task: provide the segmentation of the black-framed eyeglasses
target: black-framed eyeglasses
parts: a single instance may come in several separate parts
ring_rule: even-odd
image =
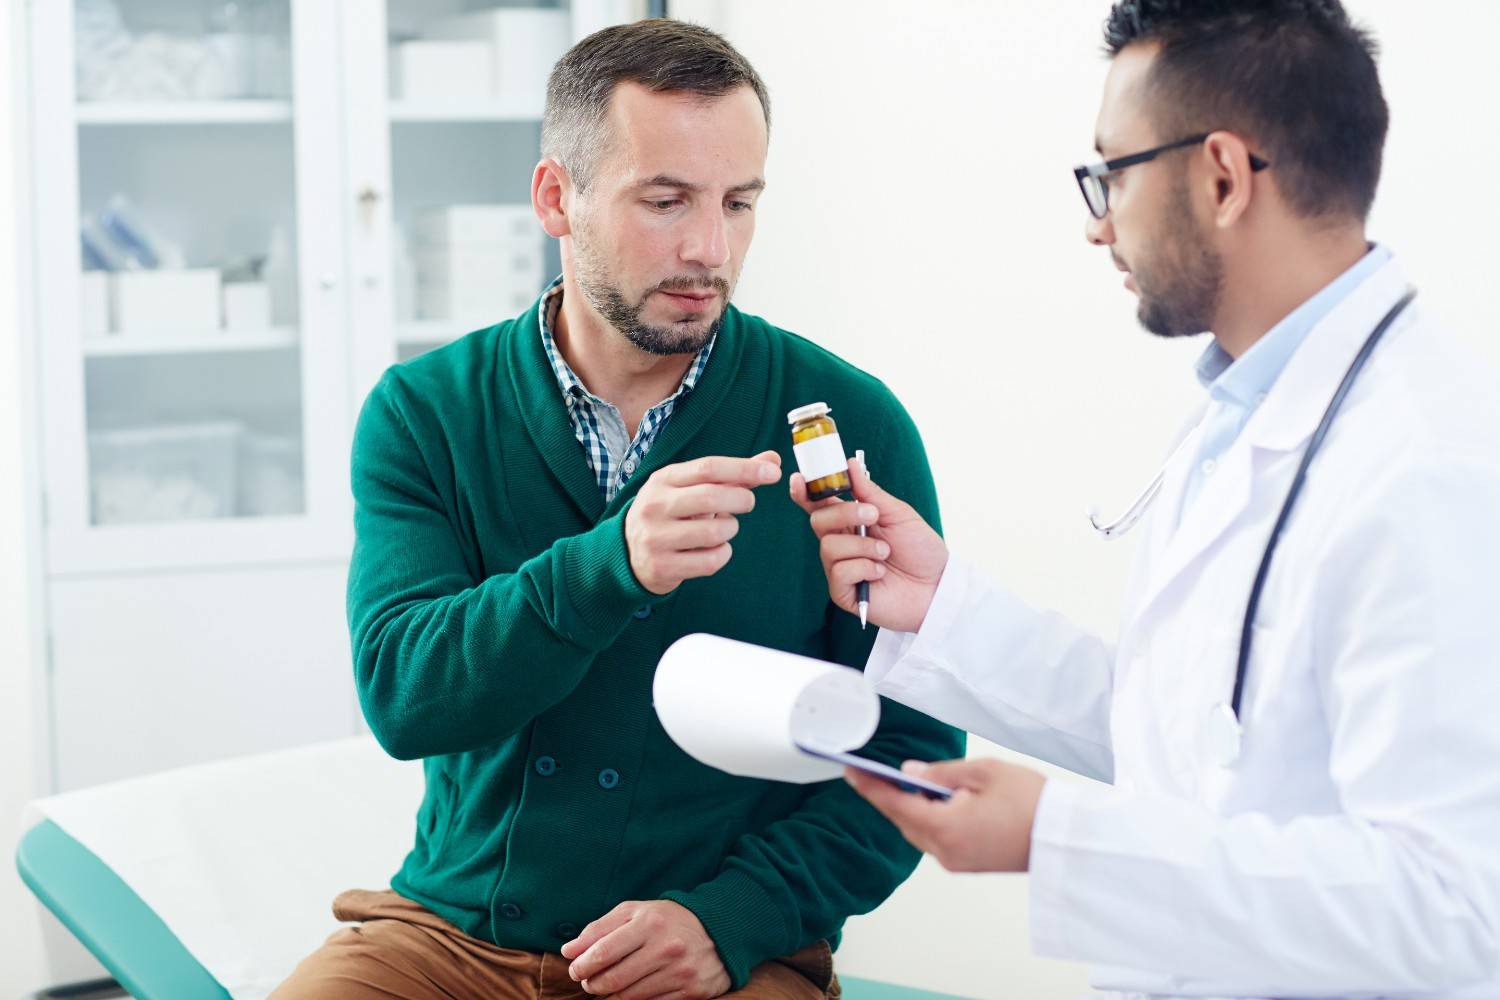
[[[1096,219],[1104,219],[1108,212],[1108,177],[1128,167],[1151,161],[1165,152],[1203,143],[1213,133],[1201,133],[1138,153],[1104,161],[1096,164],[1076,167],[1074,173],[1089,210]],[[1250,153],[1249,161],[1252,171],[1257,172],[1270,167],[1269,161]]]

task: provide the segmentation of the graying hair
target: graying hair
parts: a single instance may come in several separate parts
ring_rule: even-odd
[[[664,17],[603,28],[578,42],[557,63],[549,77],[541,137],[541,153],[562,163],[579,190],[586,190],[609,143],[608,110],[615,88],[622,82],[634,82],[656,92],[687,92],[707,98],[719,98],[742,86],[750,86],[759,100],[769,129],[770,103],[766,87],[750,63],[719,34],[700,26]]]

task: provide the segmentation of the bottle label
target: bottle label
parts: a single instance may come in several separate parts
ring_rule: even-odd
[[[793,449],[799,470],[809,483],[828,476],[847,471],[848,465],[839,434],[835,433],[818,437],[795,445]]]

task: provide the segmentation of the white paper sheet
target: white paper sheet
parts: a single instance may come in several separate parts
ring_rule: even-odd
[[[738,776],[802,783],[830,780],[841,776],[841,766],[809,756],[796,748],[795,741],[839,752],[857,749],[869,741],[879,722],[879,698],[861,672],[844,666],[714,636],[697,633],[678,640],[663,655],[654,678],[654,705],[664,728],[678,746],[698,761]]]
[[[368,736],[307,747],[191,767],[55,796],[28,804],[24,826],[49,818],[108,865],[163,921],[187,949],[236,1000],[263,999],[339,926],[329,910],[333,897],[347,888],[384,889],[413,842],[413,817],[423,794],[422,764],[392,760]]]

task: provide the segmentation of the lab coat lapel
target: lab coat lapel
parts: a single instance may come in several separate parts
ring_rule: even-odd
[[[1195,565],[1200,556],[1239,518],[1251,499],[1252,469],[1250,448],[1241,439],[1220,458],[1214,475],[1205,482],[1191,508],[1181,511],[1188,481],[1197,459],[1196,449],[1182,457],[1171,483],[1174,491],[1163,498],[1169,502],[1163,511],[1163,541],[1149,573],[1139,612],[1143,616],[1153,603],[1178,578]]]
[[[1349,365],[1372,330],[1408,287],[1404,276],[1393,259],[1363,283],[1311,330],[1233,446],[1222,456],[1214,476],[1206,482],[1191,508],[1178,518],[1197,450],[1190,446],[1168,474],[1159,501],[1161,520],[1153,525],[1153,542],[1145,587],[1133,618],[1139,622],[1174,582],[1196,567],[1204,554],[1243,516],[1258,489],[1285,488],[1285,483],[1264,481],[1256,473],[1268,465],[1266,452],[1282,453],[1300,449],[1316,428]],[[1245,568],[1247,583],[1255,570],[1254,566]]]
[[[1202,421],[1208,409],[1204,402],[1184,424],[1173,446],[1174,458],[1164,467],[1162,485],[1152,509],[1143,523],[1144,533],[1141,552],[1132,579],[1136,585],[1131,591],[1139,598],[1133,607],[1127,607],[1126,622],[1137,618],[1154,592],[1155,577],[1163,564],[1169,546],[1174,536],[1189,474],[1201,443]]]

